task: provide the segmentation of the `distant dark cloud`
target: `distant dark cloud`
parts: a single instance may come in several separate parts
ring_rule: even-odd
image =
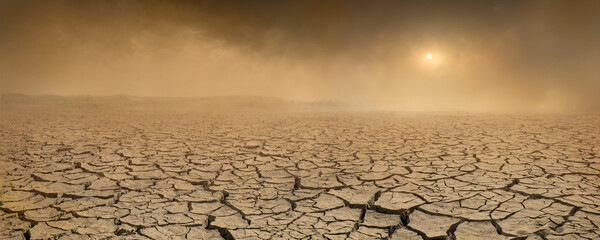
[[[329,99],[353,102],[386,109],[433,110],[573,109],[600,110],[600,2],[592,0],[562,1],[301,1],[94,1],[21,1],[0,1],[0,92],[17,92],[39,94],[116,94],[194,96],[221,95],[266,95],[308,100]],[[434,53],[434,61],[425,61],[423,55],[428,52]]]

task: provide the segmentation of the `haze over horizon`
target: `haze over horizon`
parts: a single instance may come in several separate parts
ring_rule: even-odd
[[[389,1],[362,2],[358,1],[159,1],[0,1],[0,93],[17,93],[39,95],[116,95],[194,97],[243,95],[266,96],[305,101],[336,101],[362,105],[375,109],[397,110],[448,111],[600,111],[600,2],[592,0],[565,1],[423,1],[416,3]]]

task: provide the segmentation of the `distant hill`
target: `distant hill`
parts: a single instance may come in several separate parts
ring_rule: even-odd
[[[44,95],[2,94],[0,97],[0,109],[28,109],[32,110],[55,109],[75,109],[79,110],[86,109],[90,110],[99,109],[129,110],[132,111],[161,110],[166,111],[170,110],[199,111],[228,111],[251,110],[341,110],[350,108],[350,106],[345,104],[333,102],[310,102],[286,100],[274,97],[252,96],[227,96],[188,98],[180,97],[142,97],[122,95],[116,96],[66,96]]]

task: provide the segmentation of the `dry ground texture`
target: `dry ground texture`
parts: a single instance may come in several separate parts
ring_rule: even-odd
[[[419,114],[329,111],[176,111],[111,111],[100,108],[90,110],[46,109],[17,110],[4,107],[0,113],[0,239],[297,239],[600,239],[600,115],[519,115]]]

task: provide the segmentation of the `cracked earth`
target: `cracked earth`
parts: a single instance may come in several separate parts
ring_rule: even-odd
[[[212,112],[92,112],[68,111],[42,112],[5,111],[0,114],[0,239],[340,239],[600,239],[600,115],[515,116],[487,115],[468,115],[319,112],[248,112],[242,113]]]

